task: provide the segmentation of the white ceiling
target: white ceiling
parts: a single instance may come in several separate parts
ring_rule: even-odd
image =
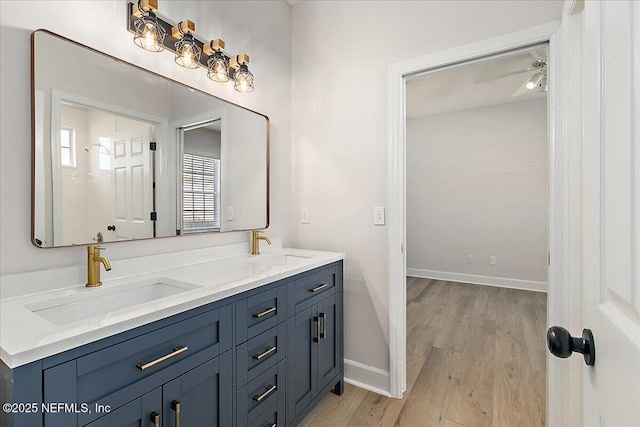
[[[507,56],[459,66],[410,78],[407,82],[406,96],[407,102],[406,118],[412,118],[503,104],[532,100],[546,97],[546,93],[533,90],[529,90],[523,95],[512,97],[511,95],[537,71],[532,71],[501,78],[482,83],[474,83],[474,79],[498,75],[531,67],[536,57],[547,58],[547,48],[543,47]]]

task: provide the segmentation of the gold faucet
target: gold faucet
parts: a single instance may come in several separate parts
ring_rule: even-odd
[[[271,243],[270,239],[266,236],[264,236],[260,235],[260,230],[253,230],[252,233],[252,247],[251,254],[254,255],[258,255],[260,254],[259,249],[259,240],[263,240],[267,242],[267,244],[271,245]]]
[[[91,245],[87,247],[87,266],[88,280],[85,287],[95,287],[103,285],[100,279],[100,264],[102,264],[106,271],[110,271],[111,267],[110,262],[104,257],[100,256],[100,252],[101,248],[97,245]]]

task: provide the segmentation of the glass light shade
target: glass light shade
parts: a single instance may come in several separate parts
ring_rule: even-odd
[[[252,73],[248,69],[247,65],[242,64],[234,74],[234,90],[241,92],[252,92],[254,89],[254,77]]]
[[[530,90],[535,89],[540,83],[542,79],[543,75],[541,72],[539,72],[532,76],[526,84],[526,88]]]
[[[220,52],[215,52],[214,56],[209,59],[207,63],[208,65],[208,78],[214,81],[219,82],[226,82],[230,80],[229,73],[229,68],[228,59]]]
[[[135,30],[134,41],[135,44],[145,50],[153,52],[160,52],[164,50],[163,42],[166,35],[166,32],[164,28],[160,26],[155,15],[151,12],[147,12],[141,17],[137,19],[134,23]]]
[[[200,67],[200,62],[201,48],[196,44],[192,34],[185,34],[175,45],[176,54],[175,57],[175,62],[179,65],[186,68],[194,69]]]
[[[538,91],[541,92],[547,92],[548,90],[548,80],[546,75],[543,75],[538,85]]]

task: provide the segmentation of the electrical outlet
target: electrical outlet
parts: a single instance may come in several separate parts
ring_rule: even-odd
[[[473,255],[467,255],[467,263],[472,264],[473,264],[474,260],[473,259]]]
[[[497,262],[497,260],[496,256],[490,256],[489,259],[489,263],[490,265],[494,265],[495,266]]]
[[[374,225],[384,225],[385,223],[385,208],[383,207],[374,207]]]
[[[227,208],[227,221],[233,221],[234,219],[234,207],[231,207],[231,206]]]
[[[308,224],[309,222],[309,209],[307,208],[301,208],[300,215],[300,222],[303,224]]]

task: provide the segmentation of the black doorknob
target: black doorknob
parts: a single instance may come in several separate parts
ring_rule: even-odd
[[[554,355],[561,358],[568,358],[573,352],[577,352],[583,354],[584,360],[587,365],[594,366],[595,362],[595,345],[591,329],[584,329],[581,338],[572,337],[567,329],[557,326],[553,326],[548,329],[547,334],[547,343],[549,351]]]

